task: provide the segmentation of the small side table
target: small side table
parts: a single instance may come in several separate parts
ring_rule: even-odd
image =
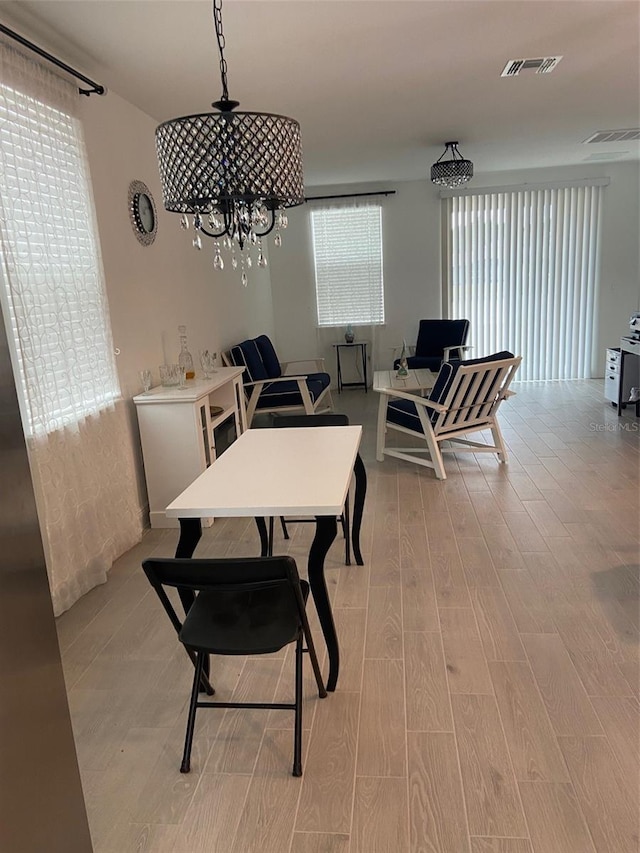
[[[623,403],[628,401],[623,400],[624,390],[624,380],[625,362],[628,355],[634,355],[640,359],[640,341],[631,337],[622,337],[620,341],[620,362],[618,391],[617,410],[618,417],[621,416]],[[640,399],[634,401],[636,417],[640,417]],[[637,377],[637,368],[635,374]]]
[[[336,351],[337,374],[338,386],[338,393],[341,393],[342,387],[363,387],[367,393],[368,382],[367,381],[367,341],[354,341],[350,343],[342,342],[337,342],[332,344]],[[360,352],[362,368],[362,380],[355,382],[343,382],[342,378],[341,359],[341,349],[359,348]]]

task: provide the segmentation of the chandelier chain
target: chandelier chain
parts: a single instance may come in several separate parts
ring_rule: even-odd
[[[221,100],[225,101],[229,100],[228,96],[227,75],[227,64],[224,57],[225,39],[223,31],[222,16],[222,0],[213,0],[213,15],[216,35],[220,57],[220,70],[222,85],[222,93]]]

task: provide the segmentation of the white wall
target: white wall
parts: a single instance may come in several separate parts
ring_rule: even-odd
[[[305,188],[308,195],[328,195],[334,193],[373,191],[383,189],[395,190],[395,195],[375,197],[383,205],[383,256],[385,287],[385,325],[377,328],[356,328],[356,337],[367,339],[372,343],[370,354],[372,367],[387,366],[392,354],[391,348],[404,339],[415,342],[419,318],[441,315],[440,272],[440,212],[434,187],[426,181],[391,184],[383,182],[370,185],[351,185],[338,187]],[[281,254],[274,249],[271,253],[271,273],[276,335],[284,358],[299,358],[316,352],[326,358],[335,382],[334,357],[330,342],[343,340],[344,328],[319,330],[316,326],[314,275],[309,204],[290,210],[289,227],[285,233],[287,252]]]
[[[192,247],[191,236],[180,229],[178,215],[163,210],[154,140],[156,121],[110,91],[106,97],[93,96],[83,101],[83,123],[90,165],[114,343],[120,353],[116,360],[123,395],[126,401],[141,391],[139,370],[151,368],[155,384],[159,383],[159,364],[177,361],[179,346],[177,325],[186,324],[189,348],[199,370],[199,350],[206,348],[218,352],[241,339],[263,332],[274,334],[272,301],[269,271],[252,267],[248,288],[242,287],[239,271],[233,271],[229,262],[222,272],[213,270],[213,244],[206,239],[200,253]],[[155,242],[146,248],[138,242],[131,228],[128,209],[128,187],[133,179],[145,182],[154,196],[158,218],[158,230]],[[132,443],[136,455],[141,506],[147,503],[134,404],[128,405]]]
[[[373,367],[387,367],[391,359],[391,347],[405,339],[415,343],[419,318],[442,316],[440,199],[438,191],[428,180],[394,184],[354,185],[305,189],[309,196],[396,188],[396,195],[379,198],[383,206],[386,324],[376,330],[356,330],[359,337],[374,338]],[[639,215],[640,163],[614,163],[604,165],[479,175],[473,179],[474,188],[601,176],[610,177],[611,183],[605,190],[601,262],[601,282],[597,310],[597,329],[593,360],[593,376],[603,376],[605,347],[617,345],[621,335],[628,333],[628,319],[631,312],[640,309]],[[290,226],[286,234],[287,246],[294,244],[287,253],[272,252],[271,274],[276,336],[284,357],[293,358],[311,354],[313,347],[326,358],[335,380],[331,342],[342,338],[344,329],[318,330],[315,323],[315,299],[313,262],[309,218],[311,203],[290,211]]]
[[[640,163],[630,164],[618,164],[610,169],[611,185],[605,191],[605,210],[602,239],[603,247],[598,311],[599,321],[598,346],[598,376],[603,375],[604,351],[607,346],[616,346],[620,336],[629,334],[628,321],[630,313],[640,310]]]
[[[115,345],[122,352],[118,358],[119,373],[125,398],[139,392],[138,370],[151,367],[157,383],[159,365],[165,361],[176,361],[178,353],[178,324],[187,325],[189,347],[197,365],[199,349],[219,350],[250,334],[273,331],[272,305],[269,272],[253,267],[248,288],[242,287],[239,271],[232,270],[229,262],[221,273],[213,269],[213,243],[204,237],[201,252],[192,248],[191,235],[179,229],[179,216],[163,210],[154,140],[155,121],[112,92],[103,98],[91,97],[84,105],[83,119],[90,164]],[[134,178],[143,181],[152,190],[158,214],[158,230],[155,242],[146,248],[138,242],[130,225],[128,209],[128,186]]]

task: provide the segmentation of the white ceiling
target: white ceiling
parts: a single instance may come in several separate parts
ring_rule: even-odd
[[[446,140],[458,139],[462,154],[474,162],[477,173],[584,163],[593,154],[619,160],[639,159],[639,143],[584,145],[582,141],[598,130],[640,127],[640,4],[634,0],[366,0],[225,0],[223,14],[230,97],[241,101],[241,109],[281,113],[296,118],[302,126],[306,185],[426,178],[431,164],[441,154]],[[160,121],[195,112],[207,112],[221,90],[210,0],[0,0],[0,21],[41,44]],[[563,55],[554,73],[505,79],[499,75],[508,59]]]

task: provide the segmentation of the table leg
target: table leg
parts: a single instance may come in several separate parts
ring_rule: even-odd
[[[380,462],[384,462],[384,445],[386,426],[387,403],[388,403],[387,395],[380,392],[379,399],[377,426],[376,455],[376,460]]]
[[[337,523],[336,516],[316,516],[316,533],[310,551],[308,561],[308,579],[328,652],[329,662],[329,676],[327,682],[327,690],[335,692],[339,669],[339,652],[337,636],[324,575],[324,561],[327,553],[337,534]]]
[[[202,534],[201,521],[199,518],[180,518],[179,520],[181,533],[175,554],[175,558],[182,558],[191,559]],[[190,590],[178,588],[178,593],[186,614],[195,599],[194,593]]]
[[[180,535],[175,554],[175,558],[191,558],[202,535],[201,518],[180,518]],[[204,659],[202,679],[199,692],[212,696],[215,692],[209,681],[210,669],[209,655]],[[186,615],[195,598],[193,591],[178,588],[178,593]],[[195,656],[187,650],[190,657],[195,666]]]
[[[261,552],[260,556],[264,557],[270,555],[270,540],[267,532],[267,528],[265,520],[263,517],[255,517],[255,522],[259,533],[261,545]]]
[[[360,532],[367,486],[367,479],[364,464],[358,452],[354,465],[355,481],[356,479],[353,511],[352,538],[353,551],[357,565],[363,565],[363,560],[360,548]]]
[[[200,518],[179,518],[180,528],[180,536],[175,555],[176,558],[191,558],[202,535],[202,528]]]
[[[341,518],[342,520],[343,533],[345,541],[345,565],[349,566],[351,563],[351,533],[350,510],[350,496],[348,491]]]
[[[624,385],[624,369],[625,353],[623,349],[621,349],[620,354],[620,363],[619,384],[618,393],[617,414],[619,418],[622,413],[622,400]]]
[[[367,345],[363,343],[362,347],[363,369],[364,383],[365,389],[365,393],[368,393],[367,388],[368,388],[367,371],[367,353],[366,355]]]

